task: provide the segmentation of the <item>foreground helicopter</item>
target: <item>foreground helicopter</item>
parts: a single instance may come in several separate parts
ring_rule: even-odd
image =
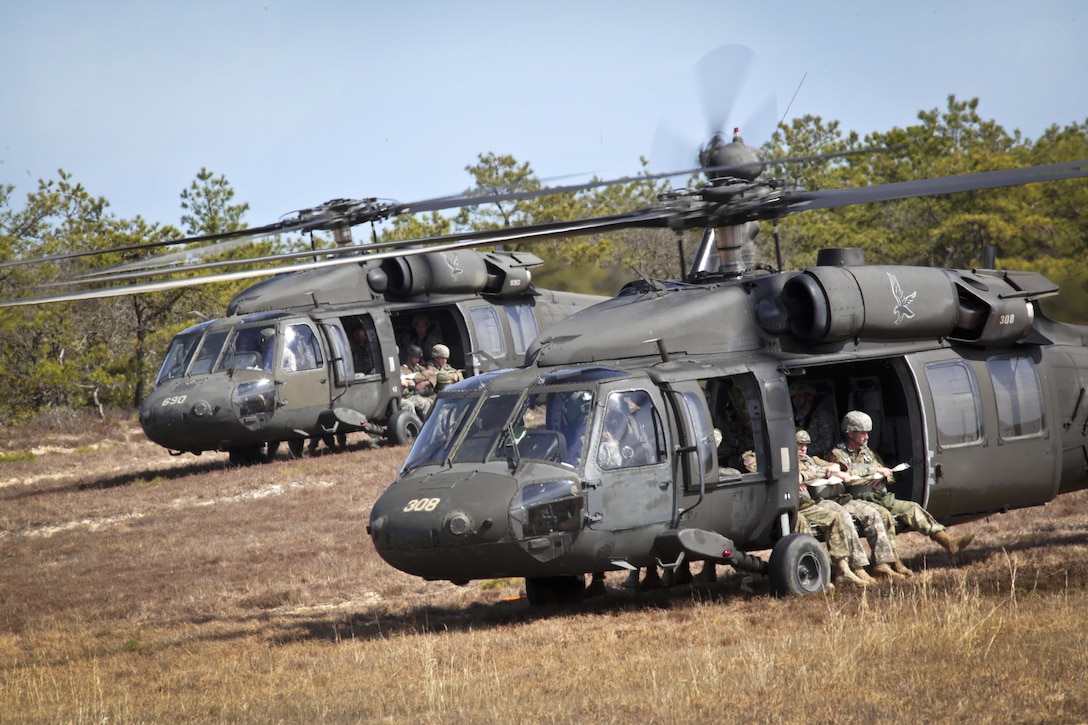
[[[868,265],[859,249],[824,249],[812,268],[779,273],[749,261],[745,250],[760,221],[803,210],[1088,176],[1087,161],[851,189],[794,192],[762,177],[763,159],[737,137],[729,144],[717,136],[702,152],[710,183],[665,197],[659,206],[626,216],[627,225],[706,229],[698,253],[684,281],[633,281],[615,297],[561,320],[532,343],[520,368],[493,371],[455,384],[441,394],[398,476],[372,507],[367,530],[379,554],[395,568],[433,581],[524,576],[529,603],[570,602],[585,596],[585,574],[659,567],[675,572],[693,559],[768,574],[776,594],[819,592],[830,582],[828,556],[813,536],[793,532],[799,498],[792,388],[803,382],[836,421],[851,409],[867,412],[876,423],[870,443],[888,465],[909,464],[890,488],[901,499],[919,502],[942,521],[953,522],[1049,501],[1060,494],[1088,487],[1088,328],[1047,320],[1036,301],[1059,290],[1038,273]],[[742,465],[741,454],[755,451],[754,471]],[[769,561],[754,553],[770,549]]]

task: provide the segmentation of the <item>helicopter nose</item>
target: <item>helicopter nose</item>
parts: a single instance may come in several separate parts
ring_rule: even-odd
[[[373,505],[367,530],[380,556],[396,568],[424,578],[466,580],[490,575],[482,567],[494,558],[481,555],[491,547],[509,541],[509,507],[517,488],[517,482],[510,476],[475,471],[468,474],[436,474],[404,478],[391,485]]]

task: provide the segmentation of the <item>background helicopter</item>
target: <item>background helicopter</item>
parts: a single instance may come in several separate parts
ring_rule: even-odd
[[[167,350],[154,385],[140,407],[140,421],[148,438],[175,452],[227,451],[233,464],[269,461],[285,440],[294,456],[300,456],[308,439],[312,452],[321,440],[331,447],[344,447],[347,433],[364,430],[399,444],[411,442],[423,422],[404,404],[400,367],[408,338],[425,344],[424,360],[429,360],[434,342],[450,348],[449,364],[468,375],[520,362],[531,339],[555,321],[603,297],[535,288],[529,271],[543,262],[533,254],[453,248],[425,254],[425,249],[406,249],[413,241],[352,245],[350,227],[411,211],[427,211],[506,197],[450,197],[407,205],[366,200],[334,200],[272,225],[106,250],[6,263],[10,266],[47,261],[55,263],[93,254],[137,253],[157,246],[186,245],[184,250],[94,271],[66,282],[67,292],[3,303],[7,306],[111,296],[217,281],[275,275],[238,293],[228,305],[226,317],[202,322],[177,333]],[[286,232],[331,230],[337,247],[199,264],[193,260],[246,239]],[[180,261],[188,271],[262,262],[280,264],[286,259],[292,264],[107,287],[101,285],[172,274]],[[447,238],[467,240],[501,239],[502,233],[476,232]],[[194,251],[193,243],[213,243]]]
[[[397,568],[420,577],[461,582],[479,578],[524,577],[531,604],[581,599],[585,574],[644,567],[683,571],[692,558],[770,574],[774,592],[820,592],[830,580],[827,555],[812,535],[793,532],[799,490],[791,387],[803,381],[836,421],[851,409],[867,411],[877,423],[870,444],[888,464],[909,463],[891,488],[899,498],[920,502],[942,521],[954,521],[1047,502],[1058,494],[1088,487],[1088,328],[1050,321],[1036,301],[1059,290],[1039,273],[866,264],[860,249],[826,249],[810,269],[780,273],[745,254],[762,221],[801,211],[1088,176],[1088,160],[859,188],[798,191],[762,175],[764,164],[756,150],[717,134],[700,153],[709,182],[664,196],[658,206],[625,216],[582,221],[584,231],[598,224],[705,229],[692,269],[681,281],[633,281],[614,298],[563,319],[531,344],[524,367],[480,375],[443,391],[397,479],[372,507],[368,531],[379,554]],[[747,471],[739,456],[755,451],[755,470]],[[537,231],[527,226],[517,231],[529,240]],[[751,554],[772,548],[769,562]]]

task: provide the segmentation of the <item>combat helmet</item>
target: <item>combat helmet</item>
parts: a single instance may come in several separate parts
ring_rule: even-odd
[[[869,415],[863,412],[854,410],[847,413],[844,417],[842,423],[842,428],[843,432],[867,432],[871,431],[873,426],[872,419]]]

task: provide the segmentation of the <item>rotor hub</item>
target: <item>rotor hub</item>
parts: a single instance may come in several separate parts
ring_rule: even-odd
[[[725,143],[720,133],[716,133],[710,141],[700,152],[700,164],[713,183],[722,180],[739,178],[751,181],[759,177],[764,170],[764,160],[759,150],[745,144],[739,133],[739,129],[734,129],[734,135],[731,142]]]

